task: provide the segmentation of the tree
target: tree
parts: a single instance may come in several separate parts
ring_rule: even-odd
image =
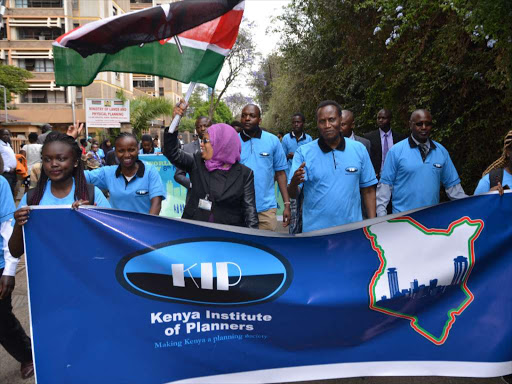
[[[16,94],[18,95],[26,92],[28,88],[27,80],[34,76],[27,70],[16,67],[9,65],[0,65],[0,85],[3,85],[6,89],[7,102],[11,102],[11,94]],[[0,90],[0,104],[1,108],[4,108],[3,90]]]
[[[275,54],[272,54],[263,59],[259,65],[259,68],[251,73],[252,78],[249,84],[256,94],[256,99],[264,114],[268,109],[272,90],[273,80],[278,78],[282,58]]]
[[[215,123],[229,123],[233,120],[233,115],[230,109],[224,102],[216,100],[215,101],[218,106],[211,117],[210,114],[210,108],[211,102],[207,100],[207,95],[208,89],[203,86],[196,86],[196,87],[189,100],[189,107],[187,111],[186,116],[190,118],[194,121],[200,116],[210,116],[210,119]]]
[[[155,98],[147,96],[140,96],[131,101],[130,106],[130,121],[133,129],[133,133],[140,139],[141,132],[149,126],[151,120],[163,115],[170,115],[173,109],[173,104],[168,99],[161,97]]]
[[[253,99],[251,97],[245,96],[242,93],[238,92],[233,94],[232,94],[225,97],[224,101],[231,111],[234,117],[240,115],[242,110],[245,105],[249,104],[254,103]]]
[[[439,141],[449,150],[467,192],[472,191],[482,172],[501,152],[503,134],[510,129],[509,117],[512,111],[512,21],[503,15],[511,15],[512,3],[508,0],[407,0],[292,0],[281,19],[283,23],[278,71],[272,75],[268,111],[264,118],[264,126],[269,126],[268,119],[280,126],[285,125],[291,113],[299,111],[306,115],[308,128],[314,128],[316,106],[324,99],[334,99],[355,113],[358,133],[375,129],[375,117],[378,110],[384,107],[393,110],[393,129],[407,133],[409,116],[415,108],[430,108],[435,120],[434,139]]]
[[[240,28],[236,43],[226,58],[224,65],[225,67],[227,65],[228,72],[226,77],[224,80],[224,86],[219,92],[218,96],[215,96],[215,89],[212,95],[209,113],[210,118],[213,118],[213,113],[219,105],[221,99],[231,84],[242,74],[252,67],[255,60],[258,55],[256,51],[255,44],[252,38],[252,28],[254,27],[251,23],[247,23],[246,26]]]
[[[213,114],[210,118],[213,123],[230,123],[233,119],[233,115],[227,105],[222,101],[216,100],[215,102],[217,106]],[[194,113],[193,117],[196,119],[200,116],[209,116],[210,102],[205,102],[197,108]]]

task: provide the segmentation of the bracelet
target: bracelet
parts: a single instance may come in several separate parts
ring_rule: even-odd
[[[289,205],[292,203],[288,202],[284,202],[284,205]]]

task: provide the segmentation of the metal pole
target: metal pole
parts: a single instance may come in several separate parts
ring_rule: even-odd
[[[182,116],[176,115],[173,120],[169,129],[169,133],[173,133],[178,126]],[[188,89],[187,93],[185,97],[185,101],[188,103],[189,100],[196,85],[196,83],[195,82],[191,82]]]
[[[72,113],[73,125],[77,124],[76,123],[76,119],[75,102],[76,95],[75,91],[76,89],[75,87],[71,87],[70,90],[71,101]]]
[[[8,122],[7,105],[6,88],[5,86],[1,85],[0,85],[3,89],[4,99],[4,104],[5,116],[5,120],[6,124]]]

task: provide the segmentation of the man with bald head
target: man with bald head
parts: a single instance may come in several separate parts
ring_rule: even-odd
[[[411,114],[409,125],[411,132],[409,138],[398,143],[391,148],[387,155],[382,172],[380,182],[377,188],[377,216],[383,216],[387,214],[386,208],[392,196],[393,213],[398,213],[421,207],[435,205],[439,203],[441,183],[444,187],[450,200],[466,197],[460,183],[460,179],[447,150],[440,144],[430,139],[433,124],[430,112],[424,109],[418,109]]]
[[[384,162],[388,152],[392,147],[395,144],[405,139],[407,136],[398,132],[392,131],[391,126],[392,114],[390,110],[386,109],[381,109],[377,115],[377,123],[378,129],[368,133],[364,136],[371,142],[371,150],[370,155],[377,177],[380,178],[380,176]]]
[[[355,125],[354,116],[353,112],[349,110],[342,110],[341,127],[341,131],[344,137],[357,141],[363,144],[367,150],[370,155],[371,151],[371,144],[369,140],[360,136],[354,134],[354,129]]]

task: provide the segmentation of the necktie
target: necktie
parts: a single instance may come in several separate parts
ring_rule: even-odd
[[[386,156],[389,150],[388,137],[389,132],[385,133],[384,134],[384,141],[382,153],[382,163],[384,163]]]
[[[425,160],[428,154],[429,150],[429,149],[426,144],[419,144],[419,147],[421,155],[423,162],[425,162]]]

